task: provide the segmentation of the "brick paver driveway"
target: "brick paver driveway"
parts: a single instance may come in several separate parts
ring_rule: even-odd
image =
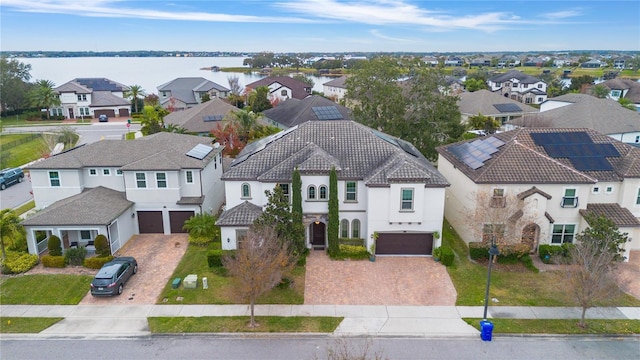
[[[396,257],[378,256],[375,262],[365,261],[331,261],[323,251],[312,251],[307,259],[305,283],[305,304],[393,305],[426,305],[451,306],[455,304],[457,294],[445,267],[441,264],[436,262],[430,257]]]
[[[116,256],[134,256],[138,263],[138,272],[126,283],[122,296],[95,298],[88,293],[80,303],[83,305],[152,304],[156,303],[158,297],[164,288],[186,250],[188,243],[188,234],[174,234],[170,235],[156,234],[140,234],[131,239],[117,252]]]

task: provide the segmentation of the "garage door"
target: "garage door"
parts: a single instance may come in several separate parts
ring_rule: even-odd
[[[431,233],[379,233],[376,242],[376,254],[410,255],[430,255],[432,252],[433,238]]]
[[[129,109],[119,109],[119,116],[122,117],[127,117],[131,114],[129,114]]]
[[[94,118],[98,118],[100,114],[101,115],[107,115],[107,117],[111,118],[115,117],[115,110],[111,109],[103,109],[97,110],[98,109],[94,110]]]
[[[137,214],[138,218],[139,230],[140,233],[164,233],[164,228],[163,224],[162,211],[138,211]]]
[[[183,229],[184,222],[194,215],[194,211],[169,211],[171,233],[186,233],[187,231]]]

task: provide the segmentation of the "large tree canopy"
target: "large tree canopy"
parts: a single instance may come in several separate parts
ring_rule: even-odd
[[[3,56],[0,60],[0,109],[2,112],[20,110],[28,106],[27,96],[30,86],[28,82],[31,78],[30,72],[31,70],[31,65],[22,63],[14,59],[10,60]]]

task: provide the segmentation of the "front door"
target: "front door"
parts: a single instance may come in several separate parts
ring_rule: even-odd
[[[68,109],[69,113],[69,118],[72,119],[74,118],[74,115],[73,108],[70,108]]]
[[[325,224],[321,222],[312,222],[311,225],[311,244],[313,248],[325,248]]]

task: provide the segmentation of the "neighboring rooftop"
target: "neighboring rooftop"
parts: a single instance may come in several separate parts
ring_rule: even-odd
[[[488,79],[490,81],[496,83],[500,83],[512,80],[513,79],[517,79],[520,83],[531,84],[541,81],[539,78],[523,73],[517,70],[511,70],[505,73],[496,75]]]
[[[325,83],[323,83],[323,86],[327,86],[332,87],[342,88],[346,89],[346,85],[345,83],[348,77],[346,76],[342,76],[335,79],[329,81]]]
[[[471,116],[479,114],[487,116],[499,116],[523,114],[536,114],[540,111],[530,106],[503,96],[485,89],[482,89],[474,92],[464,92],[459,95],[458,105],[462,114],[466,114]]]
[[[246,85],[246,87],[252,89],[256,89],[257,87],[266,86],[271,88],[271,93],[276,92],[283,86],[292,90],[292,98],[299,99],[303,99],[311,94],[312,86],[301,81],[288,76],[281,76],[279,77],[267,77]],[[281,86],[274,85],[273,87],[272,84],[278,84]]]
[[[640,227],[640,221],[633,215],[629,209],[621,207],[618,203],[595,203],[593,204],[588,204],[586,209],[578,210],[583,217],[588,214],[593,214],[597,216],[603,215],[613,221],[617,227]]]
[[[214,82],[201,77],[180,77],[182,78],[177,78],[157,87],[158,91],[170,91],[172,97],[185,103],[186,104],[197,104],[198,102],[195,96],[195,92],[208,92],[215,89],[220,92],[229,92],[230,90],[223,86]],[[165,101],[169,101],[169,99],[165,99]]]
[[[209,133],[223,119],[231,112],[240,110],[217,97],[208,101],[182,111],[178,111],[168,114],[164,119],[165,124],[172,124],[184,128],[189,132],[194,133]]]
[[[309,121],[328,120],[352,120],[351,110],[332,101],[321,96],[313,95],[302,100],[294,99],[289,99],[279,104],[275,107],[264,111],[263,115],[267,118],[278,123],[287,128]]]

